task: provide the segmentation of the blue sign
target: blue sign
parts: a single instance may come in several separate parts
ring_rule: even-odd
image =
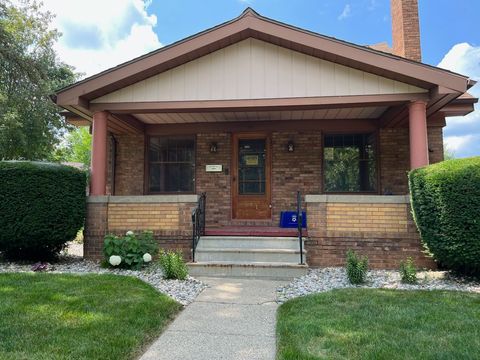
[[[282,211],[280,215],[280,227],[285,228],[297,228],[298,226],[298,213],[295,211]],[[302,210],[302,228],[306,228],[306,212]]]

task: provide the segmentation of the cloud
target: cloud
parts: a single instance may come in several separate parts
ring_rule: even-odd
[[[55,47],[60,60],[75,67],[77,71],[89,76],[156,49],[162,46],[154,30],[157,22],[156,16],[148,12],[149,1],[137,0],[85,0],[81,1],[43,0],[44,8],[56,16],[51,25],[63,34]]]
[[[480,155],[480,111],[475,104],[475,111],[463,117],[451,117],[447,118],[447,125],[444,130],[444,138],[446,147],[455,152],[455,155],[459,157],[476,156]],[[475,80],[480,81],[480,47],[476,47],[466,43],[460,43],[453,46],[437,66],[465,75]],[[476,97],[480,97],[480,83],[469,90],[469,93]]]
[[[346,18],[351,16],[351,8],[350,4],[346,4],[342,12],[338,17],[338,20],[342,20]]]

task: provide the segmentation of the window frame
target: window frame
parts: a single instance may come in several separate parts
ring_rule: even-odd
[[[187,195],[196,194],[196,190],[197,184],[196,180],[197,162],[197,140],[195,135],[148,135],[145,140],[144,159],[144,195]],[[194,176],[193,183],[193,187],[192,191],[178,191],[162,192],[150,191],[150,158],[149,153],[150,143],[152,138],[184,139],[193,140],[193,172]]]
[[[334,194],[345,195],[381,195],[381,184],[380,151],[379,153],[380,146],[379,142],[380,138],[378,129],[373,131],[341,131],[323,132],[321,140],[321,167],[322,165],[321,174],[322,179],[321,182],[321,194],[329,194],[336,195]],[[324,158],[325,150],[325,136],[333,136],[335,135],[373,135],[375,138],[375,142],[374,146],[375,156],[376,184],[376,189],[372,191],[360,191],[356,192],[342,191],[343,192],[337,191],[325,191],[325,156]]]

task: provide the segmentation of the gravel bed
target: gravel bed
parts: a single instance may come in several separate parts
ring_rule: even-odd
[[[290,299],[315,293],[319,293],[341,288],[381,288],[411,290],[453,290],[480,293],[480,283],[460,279],[449,276],[449,272],[439,271],[427,271],[417,273],[418,279],[417,284],[402,284],[399,272],[394,270],[372,270],[368,271],[366,283],[358,286],[350,284],[347,278],[345,269],[338,267],[333,268],[312,269],[304,276],[294,279],[290,284],[277,288],[277,302],[282,303]]]
[[[195,300],[195,298],[208,286],[195,278],[189,277],[185,281],[175,280],[164,280],[161,268],[155,264],[150,265],[141,270],[131,270],[102,268],[98,263],[82,259],[82,258],[71,256],[66,256],[61,258],[58,262],[48,265],[46,272],[53,273],[61,273],[84,274],[94,273],[101,274],[112,274],[126,276],[134,276],[144,281],[154,287],[160,292],[168,295],[183,305],[187,305]],[[32,264],[24,264],[8,262],[0,262],[0,273],[5,272],[31,272]]]

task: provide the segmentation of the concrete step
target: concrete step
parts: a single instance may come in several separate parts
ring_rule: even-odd
[[[273,249],[263,248],[197,248],[195,257],[198,262],[240,262],[275,263],[287,263],[296,264],[300,262],[300,251],[295,249],[281,249],[275,248]]]
[[[271,237],[249,236],[202,236],[197,246],[197,249],[218,248],[246,248],[250,249],[254,248],[261,249],[289,249],[294,250],[299,249],[299,242],[297,237]]]
[[[305,275],[308,269],[308,265],[301,265],[289,263],[244,262],[217,262],[212,261],[208,262],[202,262],[188,263],[189,274],[194,277],[234,277],[259,278],[281,280],[288,280]]]

